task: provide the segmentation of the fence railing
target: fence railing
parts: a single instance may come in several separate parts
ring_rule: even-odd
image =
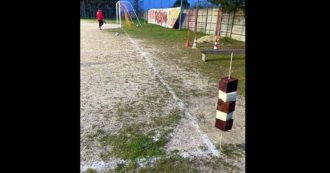
[[[244,41],[245,41],[245,16],[243,12],[244,11],[238,11],[234,13],[223,13],[221,20],[221,28],[220,35],[224,37],[229,37],[237,40]],[[199,9],[197,13],[197,32],[202,32],[207,34],[214,35],[215,34],[217,18],[219,8],[206,8],[204,9]],[[195,17],[193,14],[194,9],[187,9],[183,10],[184,15],[182,15],[182,24],[181,28],[187,28],[188,21],[190,26],[190,30],[194,31],[194,27]],[[147,12],[146,11],[143,15],[143,19],[147,20],[148,16]],[[188,18],[187,15],[189,13],[191,14],[190,19],[191,20],[187,21]]]

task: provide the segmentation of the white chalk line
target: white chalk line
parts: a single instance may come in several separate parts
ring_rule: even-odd
[[[159,73],[159,72],[151,62],[149,57],[151,56],[150,54],[142,50],[136,42],[129,36],[125,30],[124,31],[129,40],[133,45],[136,50],[142,55],[144,59],[147,63],[149,67],[150,68],[151,68],[154,74],[171,94],[173,98],[176,102],[177,107],[183,112],[184,112],[186,116],[187,116],[191,123],[196,129],[197,131],[200,135],[204,143],[207,145],[208,149],[213,155],[218,157],[219,156],[219,152],[210,140],[206,134],[201,131],[199,126],[188,108],[186,108],[184,102],[179,98],[177,96],[173,89],[167,84]]]
[[[114,169],[117,165],[118,164],[124,164],[128,161],[122,160],[114,159],[116,160],[113,160],[105,162],[101,160],[99,161],[93,162],[92,164],[88,165],[81,165],[80,167],[80,171],[83,172],[87,170],[88,169],[94,169],[99,171],[107,169]]]

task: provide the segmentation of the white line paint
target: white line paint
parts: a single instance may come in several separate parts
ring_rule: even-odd
[[[118,165],[116,164],[126,164],[127,162],[128,161],[117,159],[113,159],[110,161],[105,162],[101,160],[99,161],[94,162],[90,165],[81,165],[80,170],[82,172],[83,172],[90,168],[90,169],[94,169],[100,171],[102,170],[113,169]]]
[[[219,152],[210,140],[207,135],[202,132],[199,127],[199,126],[194,118],[190,112],[188,108],[186,108],[184,102],[179,98],[177,96],[173,89],[167,84],[159,73],[159,72],[151,62],[149,57],[151,57],[152,56],[148,53],[142,50],[136,42],[127,34],[125,30],[124,31],[129,40],[133,45],[136,50],[141,54],[148,65],[152,70],[154,74],[171,94],[173,98],[176,102],[177,107],[183,112],[184,112],[186,116],[187,116],[191,123],[196,129],[197,131],[200,135],[204,143],[207,145],[208,149],[213,155],[218,157],[219,156]]]

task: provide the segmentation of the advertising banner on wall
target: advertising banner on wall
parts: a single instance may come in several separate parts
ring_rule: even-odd
[[[178,7],[176,8],[155,9],[152,9],[148,10],[148,23],[156,24],[161,26],[169,28],[173,28],[175,24],[179,17],[180,9],[180,7]]]

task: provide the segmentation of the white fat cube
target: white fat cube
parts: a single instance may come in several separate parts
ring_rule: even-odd
[[[218,94],[219,99],[220,99],[225,102],[235,101],[236,99],[237,94],[236,90],[235,92],[232,92],[226,93],[220,90],[219,91],[219,96]]]
[[[233,112],[229,113],[225,113],[218,110],[216,112],[216,118],[223,121],[227,121],[231,119],[233,119]]]

